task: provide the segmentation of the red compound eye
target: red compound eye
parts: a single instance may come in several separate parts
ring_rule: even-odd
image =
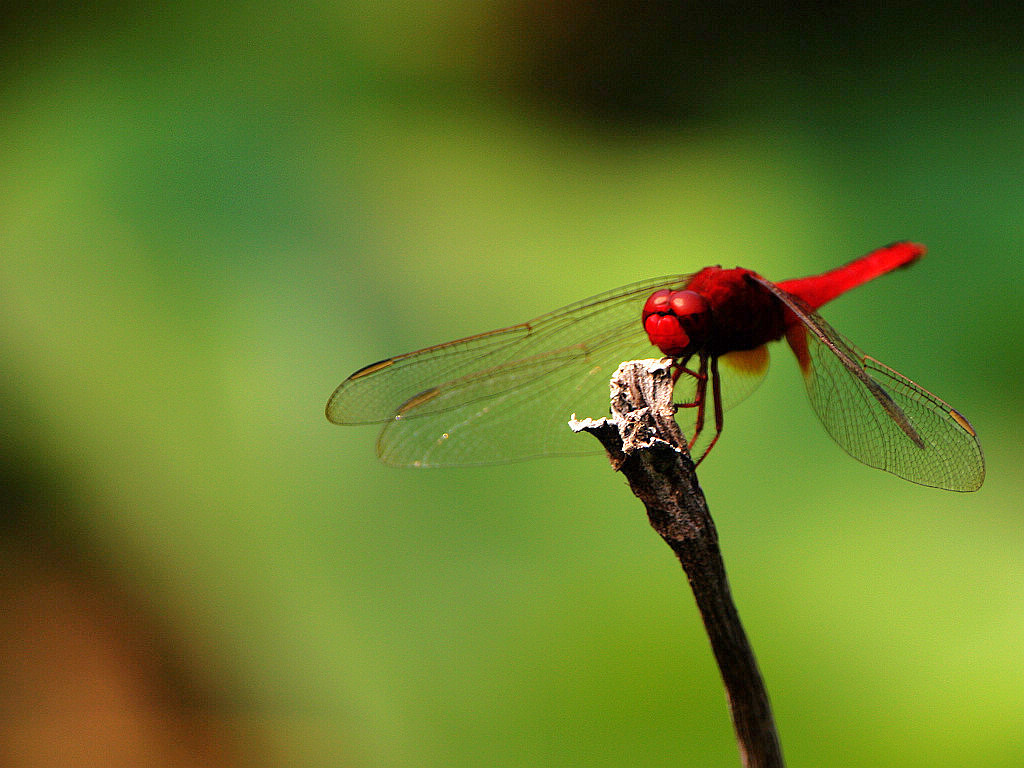
[[[663,289],[656,292],[649,297],[646,302],[643,309],[643,316],[645,320],[650,314],[667,312],[673,292],[667,289]]]
[[[669,305],[672,312],[680,318],[693,315],[702,315],[708,311],[708,302],[702,295],[692,291],[678,291],[671,294]]]
[[[673,291],[662,289],[651,295],[645,303],[642,315],[645,330],[652,344],[656,346],[667,356],[676,357],[691,353],[702,343],[706,330],[709,313],[708,302],[703,296],[693,291]]]

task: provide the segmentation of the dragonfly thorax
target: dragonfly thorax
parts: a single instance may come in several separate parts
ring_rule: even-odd
[[[652,344],[667,356],[675,358],[694,354],[706,345],[711,323],[711,308],[706,298],[697,292],[689,290],[675,291],[663,289],[651,294],[644,306],[642,316],[644,328]]]

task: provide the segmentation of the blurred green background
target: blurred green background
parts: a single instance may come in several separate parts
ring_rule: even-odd
[[[929,257],[827,306],[825,316],[859,345],[947,399],[971,418],[987,451],[988,482],[970,496],[921,488],[855,463],[829,440],[810,409],[788,350],[778,346],[768,382],[736,410],[701,476],[718,526],[735,596],[768,683],[788,763],[794,766],[1019,766],[1024,758],[1024,578],[1022,332],[1024,325],[1024,104],[1021,8],[994,6],[961,17],[952,5],[896,4],[883,10],[805,2],[758,10],[729,4],[421,1],[417,3],[5,4],[0,55],[0,333],[3,487],[0,598],[0,758],[5,765],[582,766],[737,766],[738,758],[716,669],[682,572],[623,483],[599,456],[467,470],[403,472],[376,463],[373,428],[334,428],[322,416],[327,395],[352,370],[385,356],[519,321],[639,278],[740,264],[779,280],[823,271],[897,238],[927,243]]]

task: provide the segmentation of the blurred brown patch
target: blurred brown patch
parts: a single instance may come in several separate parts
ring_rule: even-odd
[[[252,766],[258,764],[250,735],[241,727],[213,673],[194,657],[184,643],[120,588],[112,572],[74,545],[74,538],[52,521],[67,521],[71,516],[34,493],[31,485],[9,482],[9,476],[0,488],[0,764],[6,768],[156,766]]]

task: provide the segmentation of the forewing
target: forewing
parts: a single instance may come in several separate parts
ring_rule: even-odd
[[[573,304],[526,323],[402,355],[359,370],[342,383],[327,403],[327,417],[337,424],[387,422],[377,444],[381,458],[390,464],[422,466],[484,464],[552,454],[589,452],[583,441],[573,437],[566,424],[571,414],[602,415],[608,412],[608,380],[620,361],[659,354],[646,339],[639,317],[644,299],[657,288],[680,288],[690,277],[678,276],[644,281]]]
[[[983,455],[975,431],[964,417],[942,400],[886,365],[862,353],[798,298],[783,291],[763,278],[755,278],[788,306],[797,320],[787,331],[787,339],[799,362],[812,406],[828,432],[850,455],[868,465],[884,470],[915,483],[957,491],[974,491],[982,485],[985,471]]]

